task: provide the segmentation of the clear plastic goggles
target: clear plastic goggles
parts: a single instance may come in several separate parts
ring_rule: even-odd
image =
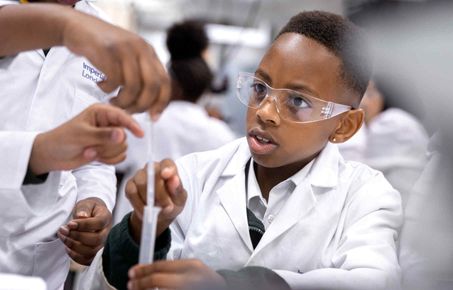
[[[238,77],[236,89],[237,89],[237,96],[242,103],[249,107],[259,109],[267,100],[274,102],[278,113],[281,118],[292,122],[305,123],[328,119],[350,110],[350,106],[322,100],[304,93],[288,89],[274,89],[262,80],[254,76],[254,74],[241,72]]]

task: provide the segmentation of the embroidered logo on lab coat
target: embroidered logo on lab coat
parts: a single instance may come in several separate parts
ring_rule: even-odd
[[[83,77],[97,83],[106,79],[105,74],[104,74],[92,66],[84,62],[83,63],[82,77]]]

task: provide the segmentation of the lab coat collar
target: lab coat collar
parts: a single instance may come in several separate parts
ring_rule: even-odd
[[[237,141],[239,144],[237,149],[231,156],[231,158],[225,168],[222,174],[223,177],[233,176],[238,174],[239,173],[243,173],[247,162],[251,157],[251,155],[245,136]]]
[[[306,166],[311,167],[302,169],[309,169],[308,175],[301,174],[302,177],[307,178],[309,183],[313,186],[323,188],[330,188],[335,187],[338,183],[338,177],[339,167],[344,161],[336,145],[329,142],[315,159]],[[223,172],[222,176],[226,177],[229,176],[233,176],[244,171],[245,165],[251,157],[251,154],[247,142],[245,138],[241,138],[241,141],[237,150],[228,163]],[[293,182],[297,185],[300,184],[300,180],[296,178]],[[294,177],[298,176],[297,172]]]
[[[339,168],[344,161],[336,145],[331,143],[327,143],[327,144],[317,157],[313,162],[312,168],[310,170],[308,178],[312,186],[316,187],[325,188],[333,188],[338,184],[338,180]]]
[[[274,221],[268,229],[254,252],[251,242],[248,229],[246,210],[245,176],[244,171],[245,166],[251,155],[245,138],[243,138],[236,151],[232,156],[224,170],[221,176],[225,178],[233,177],[226,181],[222,187],[216,190],[221,202],[231,220],[244,243],[252,254],[250,260],[263,248],[295,224],[316,206],[316,198],[314,192],[313,187],[329,188],[335,186],[338,181],[338,174],[340,163],[342,159],[335,144],[327,144],[320,154],[313,162],[309,171],[305,182],[301,182],[296,186],[295,193],[291,195]]]

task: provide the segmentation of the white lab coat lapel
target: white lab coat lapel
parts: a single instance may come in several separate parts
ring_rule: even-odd
[[[240,237],[248,249],[252,252],[253,250],[249,233],[246,210],[245,181],[245,176],[243,172],[240,172],[231,179],[226,182],[222,187],[218,189],[217,194],[219,195],[220,201],[222,205],[229,217]]]
[[[302,219],[310,213],[316,206],[318,193],[321,194],[327,189],[333,188],[337,185],[338,179],[339,162],[341,157],[335,145],[328,143],[324,149],[314,162],[306,177],[301,183],[297,185],[295,189],[275,219],[266,231],[249,260],[249,264],[255,256],[283,234],[289,230]]]
[[[217,191],[221,204],[225,210],[240,237],[251,254],[253,249],[249,232],[247,217],[246,205],[245,176],[244,169],[247,162],[251,157],[247,144],[245,143],[240,146],[226,167],[222,175],[222,178],[229,178]]]

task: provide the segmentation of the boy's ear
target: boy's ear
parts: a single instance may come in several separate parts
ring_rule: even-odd
[[[355,109],[348,111],[336,128],[329,138],[329,141],[333,143],[342,143],[348,140],[361,128],[364,118],[364,111],[361,109]]]

